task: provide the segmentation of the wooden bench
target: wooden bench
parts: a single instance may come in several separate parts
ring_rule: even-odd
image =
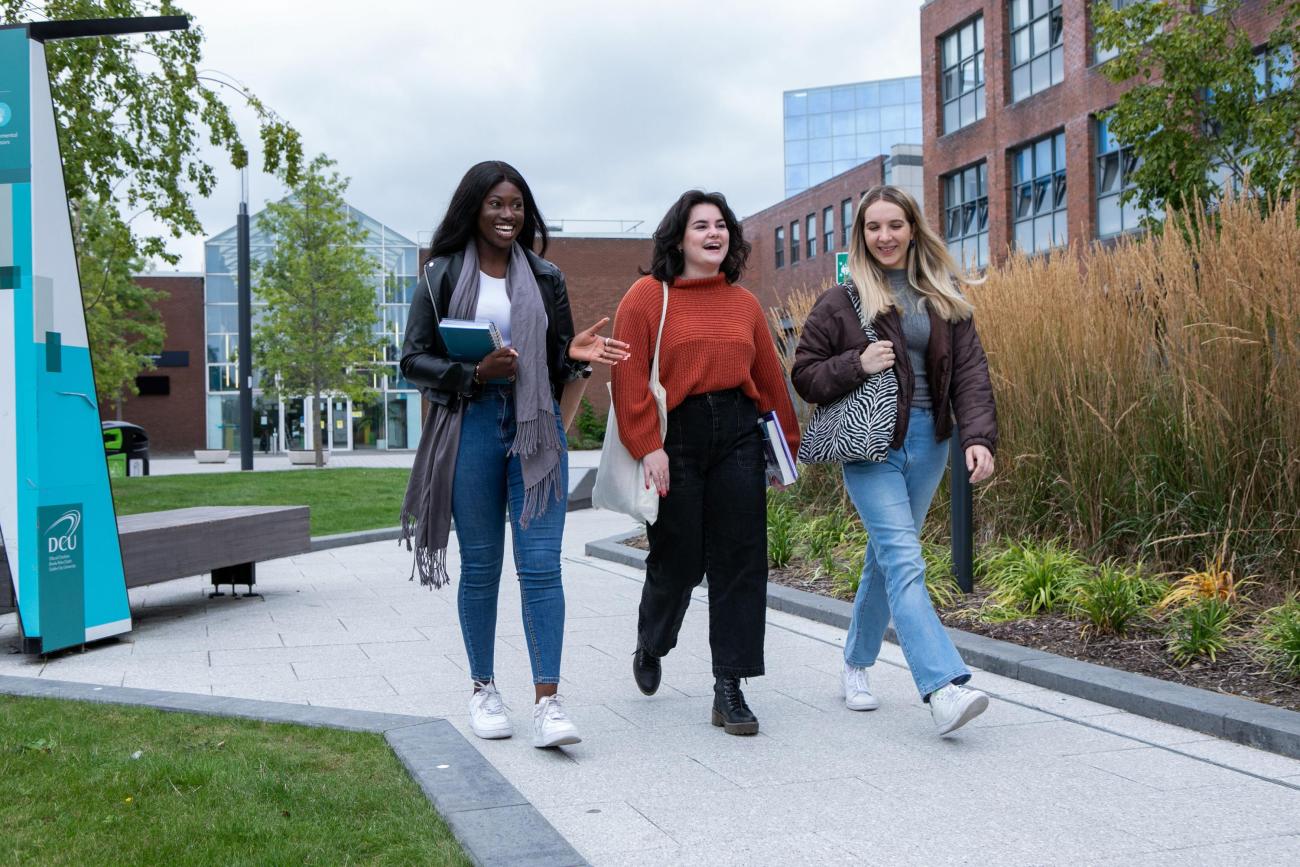
[[[310,551],[309,508],[305,506],[206,506],[122,516],[118,518],[119,538],[127,588],[136,587],[208,572],[214,589],[209,596],[223,596],[220,585],[231,584],[231,595],[236,597],[235,584],[248,585],[248,596],[255,596],[256,563]],[[0,614],[13,608],[12,586],[5,559],[0,555]]]
[[[248,595],[253,597],[257,562],[296,555],[310,550],[309,508],[305,506],[203,506],[123,516],[117,520],[127,588],[135,587],[209,572],[214,590],[209,596],[221,596],[220,585],[230,584],[233,596],[237,584],[248,585]]]

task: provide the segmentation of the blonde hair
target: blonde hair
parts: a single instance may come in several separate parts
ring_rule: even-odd
[[[897,205],[903,212],[911,228],[912,240],[908,247],[905,265],[909,283],[944,320],[954,322],[971,318],[974,308],[961,292],[961,287],[981,284],[983,280],[970,277],[956,262],[939,236],[927,224],[915,199],[904,190],[889,184],[870,188],[862,197],[855,212],[849,243],[848,270],[862,302],[864,316],[868,321],[897,306],[885,270],[868,249],[864,236],[865,210],[875,202],[884,201]]]

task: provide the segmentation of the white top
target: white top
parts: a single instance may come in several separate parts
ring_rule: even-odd
[[[505,346],[511,346],[510,309],[510,301],[506,288],[505,278],[497,278],[480,271],[479,294],[474,319],[481,321],[491,321],[495,323]]]

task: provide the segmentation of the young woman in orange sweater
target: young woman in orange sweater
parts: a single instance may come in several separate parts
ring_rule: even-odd
[[[648,527],[649,549],[633,664],[635,681],[644,694],[653,695],[661,680],[661,658],[674,648],[693,589],[708,571],[709,636],[715,680],[712,722],[730,734],[757,734],[758,722],[742,695],[738,679],[762,675],[767,581],[765,459],[758,419],[763,412],[776,410],[792,453],[797,453],[799,430],[764,313],[754,295],[737,284],[751,249],[723,195],[694,190],[681,195],[655,230],[651,270],[629,288],[618,309],[613,336],[629,345],[630,358],[612,369],[613,400],[621,439],[633,457],[643,460],[646,487],[655,486],[661,498],[658,519]],[[668,431],[661,439],[656,407],[648,385],[663,302],[663,284],[669,287],[661,346],[660,379],[667,393]]]

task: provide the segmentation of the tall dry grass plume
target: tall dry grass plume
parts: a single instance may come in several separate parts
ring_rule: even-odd
[[[972,291],[979,331],[990,358],[1002,438],[996,480],[979,491],[977,510],[987,530],[1014,535],[1066,536],[1100,555],[1149,560],[1181,571],[1226,549],[1245,571],[1259,574],[1274,588],[1295,587],[1300,563],[1300,243],[1296,200],[1263,207],[1257,200],[1225,200],[1213,216],[1172,217],[1162,234],[1036,258],[1012,257]]]

